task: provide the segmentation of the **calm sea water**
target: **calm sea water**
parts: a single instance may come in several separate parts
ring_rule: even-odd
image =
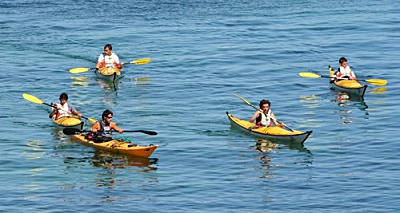
[[[112,1],[103,2],[88,0],[2,0],[0,4],[0,52],[1,116],[0,171],[1,189],[0,210],[6,212],[112,212],[118,211],[144,212],[398,212],[400,208],[399,159],[397,108],[399,104],[400,30],[399,1],[257,1]],[[48,103],[57,101],[60,92],[68,92],[71,102],[84,116],[99,118],[104,108],[114,111],[114,121],[125,130],[145,129],[159,132],[157,136],[130,133],[122,134],[138,144],[158,144],[159,148],[147,159],[113,155],[100,152],[72,141],[47,119],[50,108],[24,100],[21,94],[29,93]],[[249,119],[254,110],[231,93],[237,93],[256,105],[263,98],[270,99],[275,115],[293,129],[314,131],[303,147],[269,141],[260,141],[231,128],[224,112],[228,111],[239,118]],[[383,87],[369,85],[364,101],[347,100],[329,89],[327,80],[298,77],[300,71],[314,71],[327,75],[327,65],[337,66],[338,57],[347,56],[350,65],[360,78],[385,78],[389,83]],[[132,65],[124,67],[125,77],[116,88],[96,78],[91,72],[74,75],[67,71],[75,67],[93,67],[105,43],[111,43],[123,62],[146,57],[153,58],[150,64],[139,66]]]

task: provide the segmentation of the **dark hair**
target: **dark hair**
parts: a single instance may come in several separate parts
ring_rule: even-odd
[[[59,100],[66,99],[64,100],[68,100],[68,95],[65,93],[61,93],[63,94],[60,94]]]
[[[109,115],[111,115],[109,114],[113,115],[113,112],[107,109],[103,111],[105,112],[102,113],[102,117],[103,119]]]
[[[266,100],[264,99],[260,101],[259,107],[260,107],[261,109],[264,104],[269,104],[267,105],[271,106],[271,104],[269,100]]]
[[[339,60],[339,64],[342,64],[343,62],[347,62],[347,59],[345,57],[341,57]]]
[[[112,45],[110,44],[106,44],[104,47],[104,49],[109,48],[107,49],[112,50]]]

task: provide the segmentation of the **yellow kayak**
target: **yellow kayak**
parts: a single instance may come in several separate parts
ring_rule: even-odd
[[[367,85],[362,85],[359,81],[355,80],[341,80],[339,81],[333,81],[335,82],[331,83],[331,87],[336,90],[344,92],[349,94],[350,95],[354,95],[358,96],[363,97],[367,88]]]
[[[344,92],[350,95],[355,95],[361,97],[363,97],[367,88],[367,85],[364,85],[359,82],[360,81],[355,80],[351,80],[343,79],[345,80],[333,81],[331,78],[331,88],[338,91]],[[328,68],[330,73],[330,77],[334,75],[334,71],[330,66]]]
[[[119,69],[110,67],[106,68],[105,66],[105,68],[101,68],[95,71],[96,76],[104,80],[110,81],[112,82],[116,82],[123,77]]]
[[[295,130],[291,131],[285,129],[281,127],[275,126],[262,127],[258,128],[254,128],[255,124],[250,122],[246,120],[242,120],[233,116],[230,113],[226,112],[230,122],[232,126],[237,128],[251,135],[262,138],[281,141],[299,143],[303,144],[312,132],[312,131],[303,132]]]
[[[63,117],[56,119],[56,116],[53,116],[52,119],[53,122],[57,125],[61,127],[66,127],[73,128],[82,129],[83,127],[84,122],[82,121],[77,117]]]
[[[71,138],[85,145],[93,147],[100,150],[108,151],[116,153],[125,154],[143,157],[148,157],[156,150],[158,146],[156,145],[142,146],[133,144],[129,142],[119,141],[114,139],[106,142],[95,142],[92,140],[86,139],[84,134],[75,134],[77,135],[72,135]]]

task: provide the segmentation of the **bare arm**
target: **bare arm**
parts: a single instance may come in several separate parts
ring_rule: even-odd
[[[249,122],[253,123],[256,119],[262,112],[262,111],[260,108],[259,111],[258,109],[250,119]]]
[[[118,126],[114,123],[111,123],[110,125],[111,129],[112,129],[119,132],[120,133],[124,132],[123,131],[123,129],[116,127]]]
[[[98,122],[94,123],[91,129],[91,130],[93,133],[97,133],[97,132],[100,128],[100,126]]]
[[[81,113],[80,113],[76,110],[72,112],[80,118],[82,116]]]
[[[283,123],[280,123],[278,122],[273,112],[271,110],[271,120],[274,122],[275,126],[279,126],[282,127],[286,125],[282,122]]]
[[[103,64],[101,62],[97,62],[96,66],[96,70],[97,69],[101,68],[101,64]]]

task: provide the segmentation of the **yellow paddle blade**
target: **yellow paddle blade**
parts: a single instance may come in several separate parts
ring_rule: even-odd
[[[366,79],[365,81],[371,84],[379,86],[383,86],[387,84],[387,81],[382,79]]]
[[[130,64],[141,65],[143,65],[148,63],[152,60],[149,58],[143,58],[141,59],[135,60],[130,62]]]
[[[43,104],[43,101],[36,97],[32,95],[24,93],[23,95],[24,99],[25,99],[34,103],[41,104]]]
[[[86,72],[90,70],[92,68],[72,68],[74,69],[70,69],[69,72],[73,74],[76,74]]]
[[[97,122],[97,120],[93,118],[88,118],[89,122],[93,123]]]
[[[317,74],[309,72],[301,72],[300,71],[299,76],[303,77],[316,78],[320,78],[321,76]]]

